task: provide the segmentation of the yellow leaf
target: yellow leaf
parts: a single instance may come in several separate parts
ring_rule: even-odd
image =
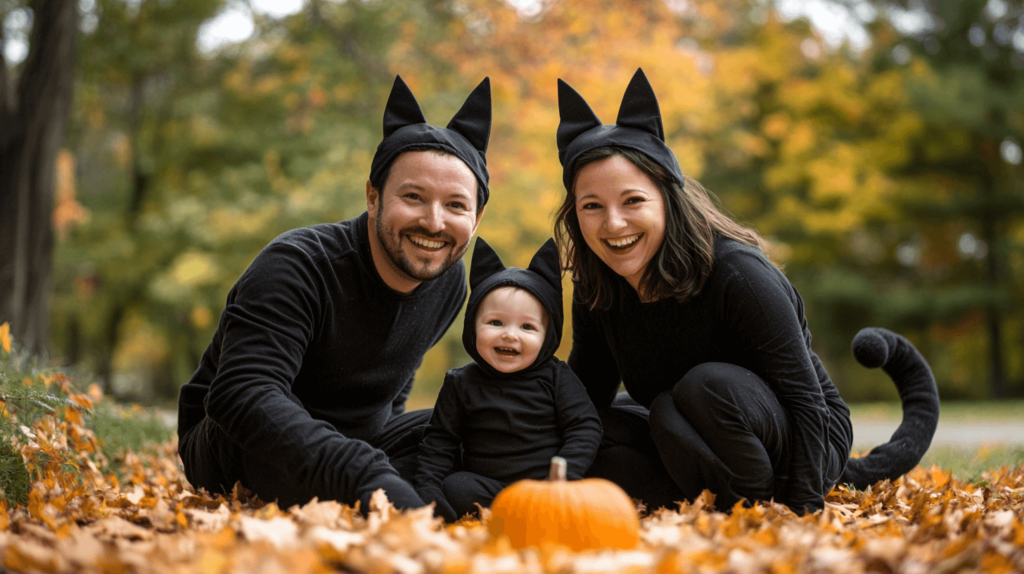
[[[10,326],[8,322],[4,322],[0,327],[0,343],[5,351],[5,352],[10,353],[11,347]]]

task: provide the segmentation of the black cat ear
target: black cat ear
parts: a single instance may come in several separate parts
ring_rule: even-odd
[[[655,93],[642,69],[638,68],[625,91],[616,122],[617,125],[641,130],[657,136],[661,141],[665,141],[664,131],[658,103]]]
[[[580,94],[565,82],[559,78],[558,83],[558,95],[560,122],[557,131],[557,145],[561,159],[565,149],[581,134],[591,129],[602,125],[600,120]]]
[[[533,272],[539,275],[561,294],[561,278],[560,263],[558,251],[555,243],[553,239],[549,238],[536,253],[528,266],[528,270]]]
[[[492,120],[492,109],[491,94],[489,78],[485,78],[467,98],[461,108],[450,121],[447,127],[461,134],[481,153],[485,153],[487,150]]]
[[[504,270],[505,267],[496,252],[479,236],[475,243],[470,272],[470,285],[471,289],[475,289],[480,283],[489,277]]]
[[[385,139],[399,129],[408,125],[426,123],[423,113],[415,97],[400,76],[397,75],[386,105],[383,120],[383,135]]]

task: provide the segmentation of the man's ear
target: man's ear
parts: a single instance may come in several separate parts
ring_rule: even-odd
[[[371,215],[375,215],[377,211],[377,205],[380,200],[380,193],[374,188],[369,179],[366,182],[366,194],[367,210]]]

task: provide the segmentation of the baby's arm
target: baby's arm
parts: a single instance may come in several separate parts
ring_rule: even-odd
[[[583,385],[566,363],[559,362],[555,384],[556,412],[559,426],[562,431],[563,444],[558,454],[568,462],[567,476],[571,480],[580,479],[589,468],[596,456],[603,432],[598,414]]]
[[[451,471],[459,451],[461,440],[460,434],[462,414],[462,407],[456,387],[457,380],[450,371],[446,376],[433,410],[428,426],[425,430],[418,457],[418,469],[414,485],[418,494],[427,503],[436,502],[435,515],[443,517],[447,522],[453,522],[459,518],[444,496],[441,487],[442,481]]]

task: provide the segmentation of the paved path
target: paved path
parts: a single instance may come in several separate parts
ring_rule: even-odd
[[[1024,418],[1018,420],[1004,419],[993,421],[965,420],[944,420],[940,417],[939,424],[932,442],[933,447],[937,445],[970,447],[985,444],[1024,445]],[[887,442],[901,421],[894,419],[865,418],[853,417],[854,433],[854,450],[867,449],[882,443]]]

